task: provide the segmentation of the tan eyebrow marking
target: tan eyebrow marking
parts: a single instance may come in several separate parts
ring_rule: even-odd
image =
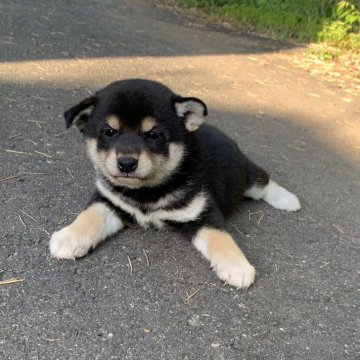
[[[148,117],[144,117],[146,118],[142,119],[141,126],[140,126],[142,131],[145,132],[147,132],[153,129],[157,124],[156,120],[152,117],[150,116]]]
[[[112,115],[107,116],[105,120],[106,120],[106,122],[112,129],[116,130],[120,130],[121,126],[121,122],[119,118],[115,115],[112,114]]]

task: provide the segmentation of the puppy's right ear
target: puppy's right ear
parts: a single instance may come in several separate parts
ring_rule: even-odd
[[[207,115],[207,107],[205,103],[201,100],[197,98],[193,97],[187,97],[185,98],[178,96],[174,100],[174,104],[177,115],[184,120],[184,124],[186,128],[189,132],[193,132],[197,130],[202,124],[204,122]]]
[[[93,111],[95,107],[97,101],[96,97],[92,96],[92,97],[87,98],[82,101],[78,104],[72,107],[65,112],[64,115],[66,126],[67,129],[74,123],[78,127],[80,131],[82,131],[89,116]]]

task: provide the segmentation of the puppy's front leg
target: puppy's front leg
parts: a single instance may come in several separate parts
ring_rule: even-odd
[[[201,254],[209,260],[213,269],[219,278],[229,284],[239,288],[247,288],[254,282],[255,276],[255,269],[249,262],[241,250],[229,234],[223,231],[208,227],[202,227],[197,233],[193,240],[194,247],[201,252]]]
[[[73,259],[86,255],[91,248],[93,248],[107,237],[122,229],[124,225],[121,219],[105,204],[100,202],[95,202],[77,216],[74,222],[52,235],[49,246],[51,255],[59,259]]]

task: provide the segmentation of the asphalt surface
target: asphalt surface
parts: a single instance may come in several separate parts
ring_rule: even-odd
[[[16,278],[24,281],[0,286],[0,359],[299,359],[354,360],[360,358],[359,315],[359,263],[360,143],[359,98],[296,67],[291,59],[298,50],[287,44],[203,26],[148,1],[68,1],[38,2],[5,0],[0,2],[0,82],[1,86],[0,137],[0,281]],[[143,77],[162,81],[183,95],[200,97],[209,105],[209,121],[230,134],[250,157],[269,171],[274,179],[298,195],[303,207],[299,213],[280,212],[263,203],[246,201],[227,227],[257,270],[257,282],[249,290],[239,291],[222,284],[208,268],[208,263],[181,237],[173,233],[129,229],[111,238],[90,255],[76,262],[51,260],[48,249],[49,234],[69,223],[84,206],[93,189],[93,172],[79,134],[75,129],[65,132],[62,112],[93,91],[112,81],[131,77]]]

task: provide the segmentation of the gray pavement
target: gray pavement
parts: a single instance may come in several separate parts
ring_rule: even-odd
[[[360,108],[357,96],[313,76],[294,65],[293,59],[300,50],[288,44],[203,26],[149,1],[14,1],[0,2],[0,82],[1,86],[0,139],[0,281],[18,277],[24,281],[0,286],[0,359],[296,359],[359,360],[359,298]],[[209,121],[230,134],[247,154],[270,172],[273,178],[298,195],[304,208],[297,214],[280,212],[263,203],[246,201],[228,224],[228,230],[234,236],[257,270],[257,282],[247,291],[238,291],[222,284],[208,268],[207,262],[182,238],[173,233],[129,229],[111,238],[90,255],[76,262],[51,260],[48,249],[49,234],[69,223],[84,206],[93,189],[93,171],[79,135],[75,129],[65,132],[62,111],[110,81],[129,77],[144,77],[162,81],[181,94],[202,98],[209,105]]]

